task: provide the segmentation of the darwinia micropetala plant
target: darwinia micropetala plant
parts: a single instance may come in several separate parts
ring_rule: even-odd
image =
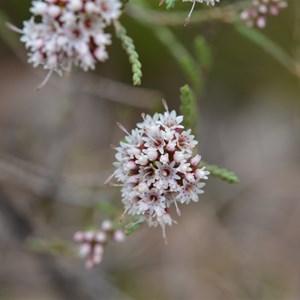
[[[205,73],[209,71],[212,56],[204,38],[198,36],[195,43],[199,64],[167,27],[169,21],[171,25],[216,20],[234,24],[239,32],[278,58],[282,51],[261,33],[250,28],[240,27],[240,19],[249,27],[265,28],[268,15],[274,16],[289,5],[285,0],[254,0],[228,5],[219,0],[184,0],[180,2],[192,2],[192,6],[187,18],[179,12],[161,13],[153,10],[146,0],[135,1],[119,0],[33,0],[30,10],[33,18],[23,23],[21,30],[8,23],[9,28],[21,34],[21,40],[28,51],[29,62],[35,67],[42,66],[49,73],[38,88],[44,86],[53,72],[63,76],[74,65],[85,71],[94,70],[98,62],[105,62],[108,58],[108,47],[112,42],[112,37],[107,31],[111,25],[120,41],[132,65],[133,85],[140,85],[142,77],[142,65],[133,40],[128,36],[126,28],[120,22],[121,15],[126,14],[150,29],[168,49],[192,84],[191,90],[187,85],[182,88],[181,109],[182,115],[178,115],[174,110],[170,112],[165,101],[163,101],[165,112],[151,115],[142,114],[143,121],[130,132],[123,126],[118,124],[126,135],[118,147],[114,147],[116,154],[115,171],[106,182],[121,187],[121,198],[124,208],[122,222],[107,220],[102,223],[100,230],[77,231],[73,239],[80,244],[79,253],[86,261],[86,267],[91,268],[102,262],[105,247],[110,241],[123,242],[126,234],[130,234],[139,228],[142,223],[146,223],[151,227],[161,226],[165,238],[165,228],[175,223],[173,209],[180,215],[179,204],[187,204],[198,201],[209,174],[231,183],[237,183],[238,179],[234,173],[216,166],[206,164],[196,152],[197,142],[191,130],[197,119],[197,105],[192,88],[200,96]],[[173,8],[178,0],[160,0],[157,4],[165,4],[167,9]],[[209,8],[197,11],[197,16],[191,17],[197,3],[208,4]],[[280,55],[281,62],[293,71],[289,60],[286,55]],[[118,210],[118,215],[122,214],[117,207],[107,203],[105,207],[114,210]],[[113,177],[118,183],[112,183]]]

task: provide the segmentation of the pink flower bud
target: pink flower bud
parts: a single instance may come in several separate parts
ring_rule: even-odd
[[[174,160],[179,163],[185,159],[185,157],[183,153],[184,152],[176,151],[174,154]]]
[[[201,159],[201,156],[200,155],[196,155],[196,156],[192,158],[190,162],[192,164],[190,165],[194,167],[198,166]]]
[[[195,181],[194,174],[190,173],[189,173],[185,175],[186,179],[191,182],[194,182]]]
[[[107,238],[106,234],[103,232],[101,231],[97,233],[95,239],[97,242],[102,243],[106,242]]]
[[[113,229],[113,225],[111,221],[110,220],[106,220],[102,222],[102,229],[105,231],[111,231]]]
[[[84,236],[83,232],[79,231],[75,233],[74,236],[75,237],[73,237],[76,242],[82,242],[84,240]]]
[[[117,242],[124,242],[126,238],[126,237],[123,231],[121,230],[117,230],[114,234],[113,239]]]

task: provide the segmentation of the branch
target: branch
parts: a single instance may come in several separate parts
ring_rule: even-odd
[[[156,10],[147,8],[147,10],[137,6],[128,4],[126,10],[127,14],[135,19],[155,25],[183,26],[187,14],[185,11],[169,12],[171,11],[164,12],[160,12]],[[191,19],[189,24],[195,24],[212,21],[218,21],[227,23],[231,23],[235,21],[237,17],[237,12],[245,6],[245,2],[238,2],[238,3],[221,7],[216,7],[207,9],[203,9],[196,11],[194,11]]]

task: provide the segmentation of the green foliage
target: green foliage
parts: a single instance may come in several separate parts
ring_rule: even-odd
[[[123,48],[126,52],[129,57],[129,60],[132,66],[132,71],[133,75],[132,79],[134,85],[141,85],[142,73],[142,65],[140,61],[139,60],[139,56],[135,48],[135,46],[132,38],[127,35],[127,31],[126,30],[119,22],[115,22],[114,24],[117,37],[121,40]]]
[[[226,169],[218,167],[219,166],[214,165],[210,165],[204,162],[203,161],[200,165],[201,167],[205,166],[207,170],[212,174],[210,175],[217,177],[226,182],[233,184],[235,184],[239,182],[239,179],[235,173]]]
[[[205,70],[210,70],[213,62],[211,50],[208,45],[206,41],[203,37],[199,35],[195,39],[195,48],[198,61],[199,65]]]
[[[181,94],[181,104],[180,109],[181,113],[184,117],[183,125],[187,128],[195,129],[197,122],[197,106],[194,93],[192,91],[188,85],[184,85],[180,90]]]

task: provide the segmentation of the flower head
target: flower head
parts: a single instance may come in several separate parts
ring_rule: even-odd
[[[248,27],[252,27],[256,26],[259,28],[264,28],[266,25],[268,16],[274,16],[278,15],[281,10],[285,8],[287,8],[288,4],[285,0],[252,0],[250,7],[242,12],[240,16],[241,18],[245,23]]]
[[[55,71],[59,74],[69,70],[71,65],[74,64],[86,71],[90,69],[94,69],[97,61],[105,61],[108,57],[106,49],[107,45],[111,44],[111,38],[110,34],[105,33],[105,28],[114,20],[118,19],[121,14],[121,4],[120,0],[34,0],[30,11],[34,15],[29,21],[25,21],[22,30],[16,30],[22,34],[21,40],[25,45],[29,52],[29,61],[35,67],[42,65],[51,72]]]
[[[197,202],[199,194],[203,193],[202,189],[205,184],[201,181],[210,173],[203,168],[199,168],[199,164],[201,157],[199,155],[193,156],[193,152],[197,144],[190,130],[185,131],[182,124],[183,116],[177,116],[175,111],[169,112],[165,104],[166,110],[164,114],[157,113],[153,116],[143,115],[143,122],[137,124],[137,128],[130,133],[121,125],[119,125],[122,130],[126,132],[125,142],[121,142],[117,148],[114,177],[122,184],[122,201],[124,205],[126,213],[133,216],[138,215],[141,221],[145,221],[151,226],[160,226],[164,229],[166,225],[171,225],[173,221],[170,215],[170,207],[174,204],[179,215],[180,212],[176,203],[188,203],[191,201]]]
[[[74,240],[80,243],[79,252],[78,250],[80,256],[86,259],[86,267],[91,268],[98,264],[102,262],[104,252],[104,248],[108,241],[112,240],[116,242],[121,242],[125,241],[125,233],[121,230],[115,230],[111,221],[107,220],[103,221],[101,230],[95,231],[87,231],[85,232],[79,231],[74,234]]]

